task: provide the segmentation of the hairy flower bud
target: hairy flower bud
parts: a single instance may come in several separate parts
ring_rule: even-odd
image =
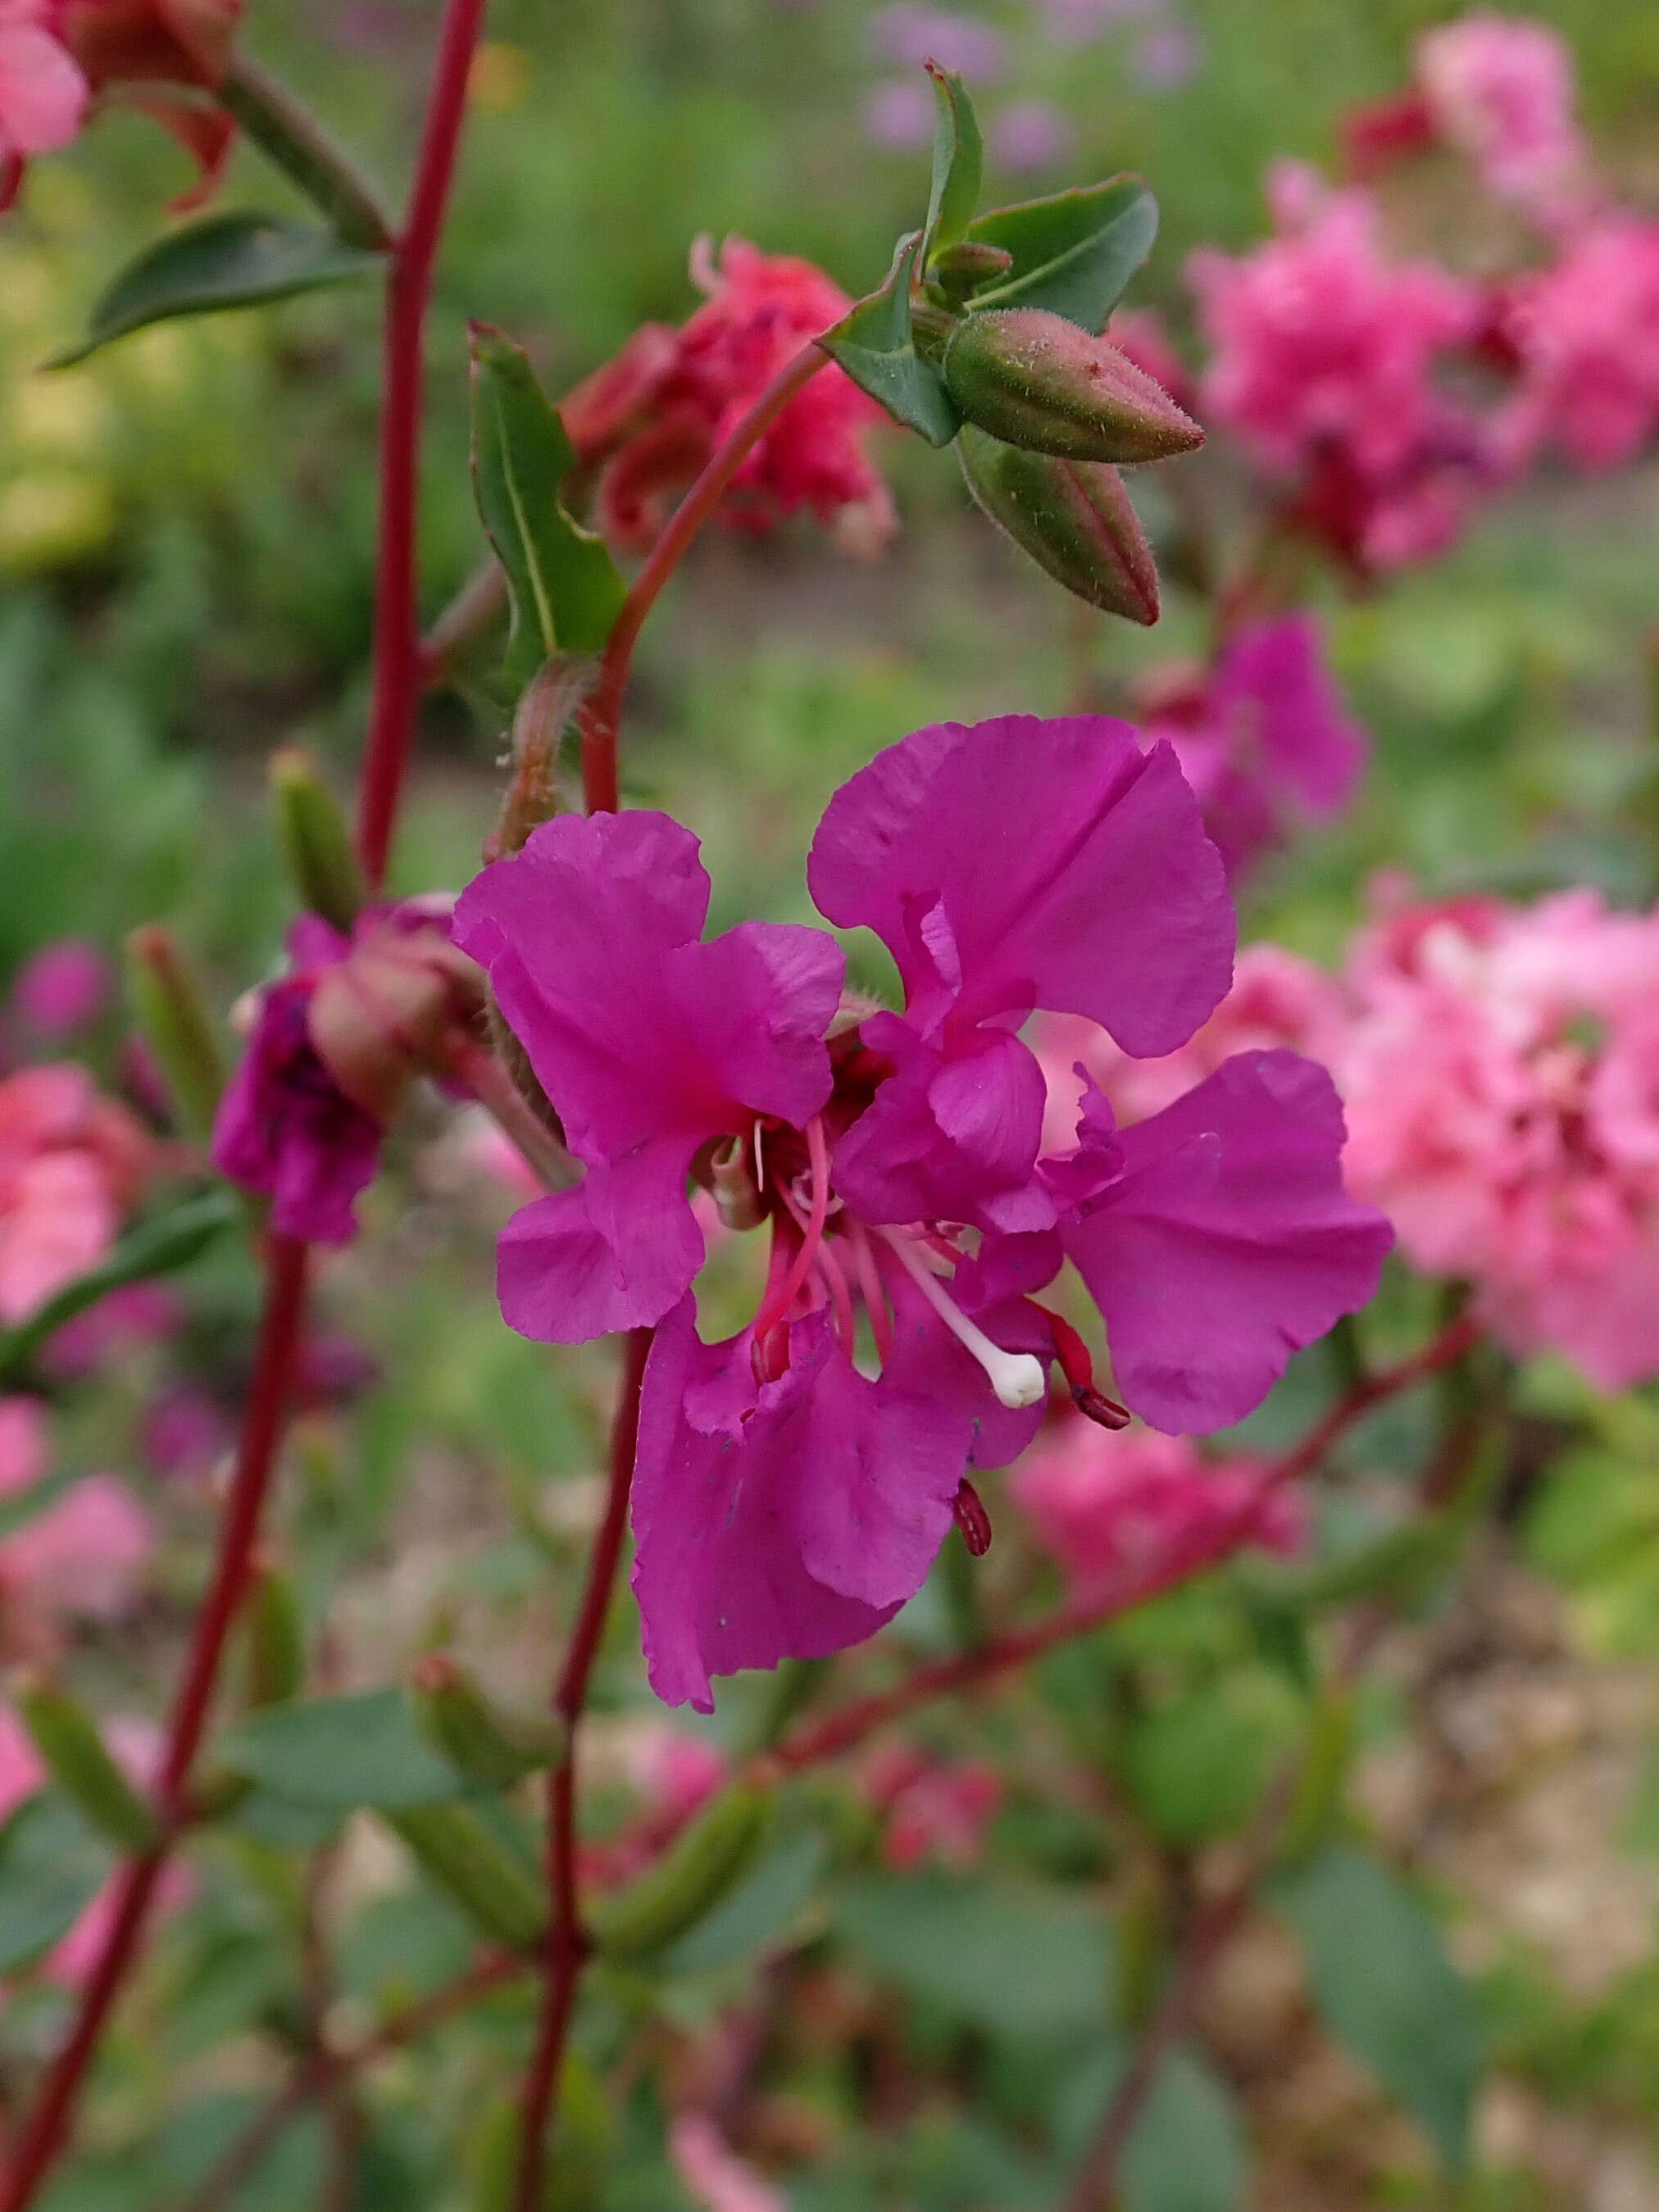
[[[161,1073],[182,1127],[191,1136],[204,1142],[210,1134],[226,1083],[223,1060],[201,989],[169,932],[159,925],[146,925],[132,932],[126,945],[129,994],[137,1026]]]
[[[1115,463],[1157,460],[1194,449],[1203,442],[1203,432],[1158,383],[1109,343],[1043,309],[1012,309],[969,313],[957,324],[944,349],[941,370],[950,395],[968,420],[1011,445],[1076,460]]]
[[[474,963],[450,943],[441,927],[408,928],[389,921],[359,938],[345,957],[320,975],[307,1012],[309,1041],[337,1087],[348,1098],[384,1126],[393,1121],[410,1082],[419,1073],[443,1072],[445,1040],[483,1015],[483,978]]]
[[[269,776],[282,854],[303,909],[319,915],[342,933],[349,933],[366,900],[366,888],[339,806],[322,781],[314,759],[301,747],[285,745],[270,757]]]
[[[968,487],[979,507],[1056,580],[1091,605],[1146,626],[1157,621],[1159,611],[1158,581],[1152,555],[1121,477],[1106,464],[1072,461],[1009,446],[968,425],[957,443]]]

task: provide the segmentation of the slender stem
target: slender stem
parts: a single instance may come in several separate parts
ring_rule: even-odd
[[[475,640],[506,617],[509,602],[505,574],[492,554],[484,560],[432,623],[420,646],[422,684],[428,688],[442,681],[457,659]]]
[[[1107,1595],[1069,1606],[1030,1627],[993,1638],[974,1649],[916,1670],[891,1688],[846,1708],[783,1742],[758,1763],[759,1767],[792,1771],[839,1755],[878,1729],[941,1693],[969,1686],[1095,1630],[1218,1562],[1249,1534],[1266,1498],[1284,1484],[1310,1472],[1350,1426],[1376,1405],[1456,1363],[1478,1339],[1476,1326],[1465,1317],[1451,1323],[1419,1353],[1363,1379],[1290,1452],[1268,1465],[1234,1513],[1218,1522],[1203,1555],[1117,1588]]]
[[[469,1042],[453,1056],[450,1064],[453,1076],[486,1110],[550,1192],[568,1188],[577,1178],[577,1165],[572,1157],[531,1109],[495,1056],[481,1045]]]
[[[241,46],[234,52],[218,94],[225,106],[265,154],[326,214],[343,241],[370,252],[388,252],[395,244],[392,223],[375,188],[301,100]]]
[[[416,567],[418,467],[422,401],[422,339],[435,258],[455,167],[470,70],[488,0],[447,0],[407,220],[395,248],[389,283],[384,341],[385,382],[380,453],[380,507],[375,594],[373,700],[358,820],[358,850],[367,875],[376,888],[382,883],[407,763],[421,684]]]
[[[176,1835],[188,1814],[187,1787],[231,1627],[249,1581],[252,1556],[288,1410],[303,1313],[307,1273],[307,1247],[289,1240],[276,1240],[271,1246],[264,1315],[234,1481],[221,1531],[215,1577],[198,1619],[170,1728],[159,1788],[165,1831],[157,1846],[130,1862],[121,1874],[115,1912],[100,1954],[84,1989],[76,2023],[17,2138],[0,2191],[0,2212],[21,2212],[30,2203],[59,2146],[116,1996],[137,1952],[147,1910]]]
[[[653,1332],[630,1331],[624,1340],[624,1367],[611,1439],[606,1511],[589,1561],[586,1583],[552,1704],[566,1730],[563,1753],[549,1777],[547,1865],[552,1910],[544,1956],[542,2007],[536,2042],[523,2093],[514,2212],[535,2212],[540,2203],[548,2132],[557,2107],[557,2087],[568,2026],[586,1953],[576,1890],[575,1755],[577,1730],[609,1610],[626,1528],[631,1479],[638,1434],[641,1392]]]
[[[607,641],[596,686],[580,715],[585,805],[588,811],[616,811],[619,802],[617,754],[621,709],[635,641],[651,609],[704,522],[709,518],[750,449],[805,386],[830,361],[814,339],[804,346],[767,385],[714,453],[671,519],[629,591]]]

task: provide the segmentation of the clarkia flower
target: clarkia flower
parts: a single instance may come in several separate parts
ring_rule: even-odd
[[[1106,1318],[1119,1392],[1160,1426],[1207,1429],[1243,1417],[1301,1346],[1371,1294],[1389,1231],[1340,1188],[1341,1115],[1324,1072],[1286,1052],[1241,1055],[1168,1113],[1121,1133],[1097,1091],[1085,1097],[1071,1149],[1043,1156],[1044,1072],[1018,1030],[1039,1006],[1097,1022],[1133,1054],[1172,1052],[1216,1006],[1230,979],[1235,925],[1221,866],[1171,750],[1107,718],[1006,719],[923,729],[877,757],[831,799],[808,864],[813,899],[830,922],[873,930],[898,968],[902,1012],[845,998],[841,948],[813,927],[747,923],[704,942],[710,888],[691,834],[660,813],[556,818],[474,881],[456,905],[455,942],[481,963],[586,1175],[581,1185],[526,1207],[502,1236],[498,1276],[504,1316],[526,1335],[560,1342],[653,1326],[635,1474],[635,1579],[653,1683],[665,1701],[710,1706],[710,1674],[829,1652],[873,1632],[917,1589],[955,1513],[983,1541],[968,1468],[1005,1464],[1034,1433],[1055,1360],[1083,1403],[1125,1419],[1095,1389],[1080,1339],[1033,1297],[1072,1259]],[[720,1345],[699,1340],[692,1287],[704,1250],[687,1180],[711,1188],[731,1221],[771,1226],[769,1277],[749,1328]],[[879,1372],[860,1363],[858,1307],[866,1314]]]
[[[1559,34],[1541,23],[1479,10],[1426,32],[1417,43],[1416,74],[1431,128],[1443,141],[1471,158],[1489,191],[1541,220],[1557,222],[1582,208],[1589,170],[1588,150],[1575,118],[1576,90],[1571,52]]]
[[[886,1864],[905,1873],[932,1862],[961,1871],[975,1867],[982,1856],[986,1830],[1002,1801],[1002,1781],[995,1768],[982,1760],[949,1760],[934,1757],[913,1744],[896,1741],[876,1748],[864,1765],[859,1782],[862,1795],[884,1818],[880,1847]]]
[[[1554,264],[1519,278],[1508,290],[1500,310],[1500,332],[1519,365],[1516,392],[1500,411],[1499,428],[1517,461],[1544,443],[1557,446],[1580,469],[1605,469],[1633,460],[1659,429],[1659,222],[1632,214],[1613,214],[1590,224],[1567,242]]]
[[[0,211],[15,199],[27,158],[70,143],[81,128],[88,94],[87,79],[58,35],[54,22],[52,0],[0,0]]]
[[[143,1129],[120,1105],[99,1095],[87,1071],[71,1064],[52,1064],[22,1070],[0,1082],[0,1324],[10,1325],[26,1319],[58,1290],[95,1265],[109,1249],[148,1172],[151,1149]]]
[[[49,1648],[61,1635],[61,1623],[69,1616],[114,1619],[130,1605],[142,1570],[154,1551],[155,1532],[149,1516],[126,1486],[111,1474],[86,1476],[0,1540],[0,1640],[13,1655]],[[0,1397],[0,1497],[13,1498],[28,1491],[47,1474],[52,1461],[46,1411],[38,1399]]]
[[[241,0],[48,0],[55,31],[95,94],[111,88],[167,131],[198,163],[199,185],[175,204],[181,210],[201,204],[216,187],[234,140],[236,129],[228,111],[211,97],[223,81],[241,10]]]

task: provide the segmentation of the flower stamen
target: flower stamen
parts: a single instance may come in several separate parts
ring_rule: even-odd
[[[810,1215],[803,1228],[803,1241],[781,1282],[770,1283],[753,1326],[758,1343],[787,1313],[806,1280],[822,1245],[830,1210],[830,1193],[829,1152],[821,1115],[814,1115],[805,1127],[810,1166],[811,1200]]]
[[[1039,1403],[1047,1393],[1047,1379],[1042,1363],[1032,1354],[1010,1352],[994,1344],[953,1302],[911,1240],[887,1228],[875,1231],[893,1252],[921,1294],[951,1332],[983,1369],[1000,1404],[1010,1410],[1020,1410]]]

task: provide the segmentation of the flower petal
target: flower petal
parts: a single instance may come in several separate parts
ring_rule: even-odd
[[[515,1213],[501,1237],[498,1250],[498,1292],[504,1320],[520,1334],[538,1341],[574,1343],[659,1321],[687,1291],[704,1257],[704,1239],[685,1193],[689,1154],[684,1142],[670,1138],[644,1147],[622,1163],[591,1166],[580,1187],[539,1199]]]

